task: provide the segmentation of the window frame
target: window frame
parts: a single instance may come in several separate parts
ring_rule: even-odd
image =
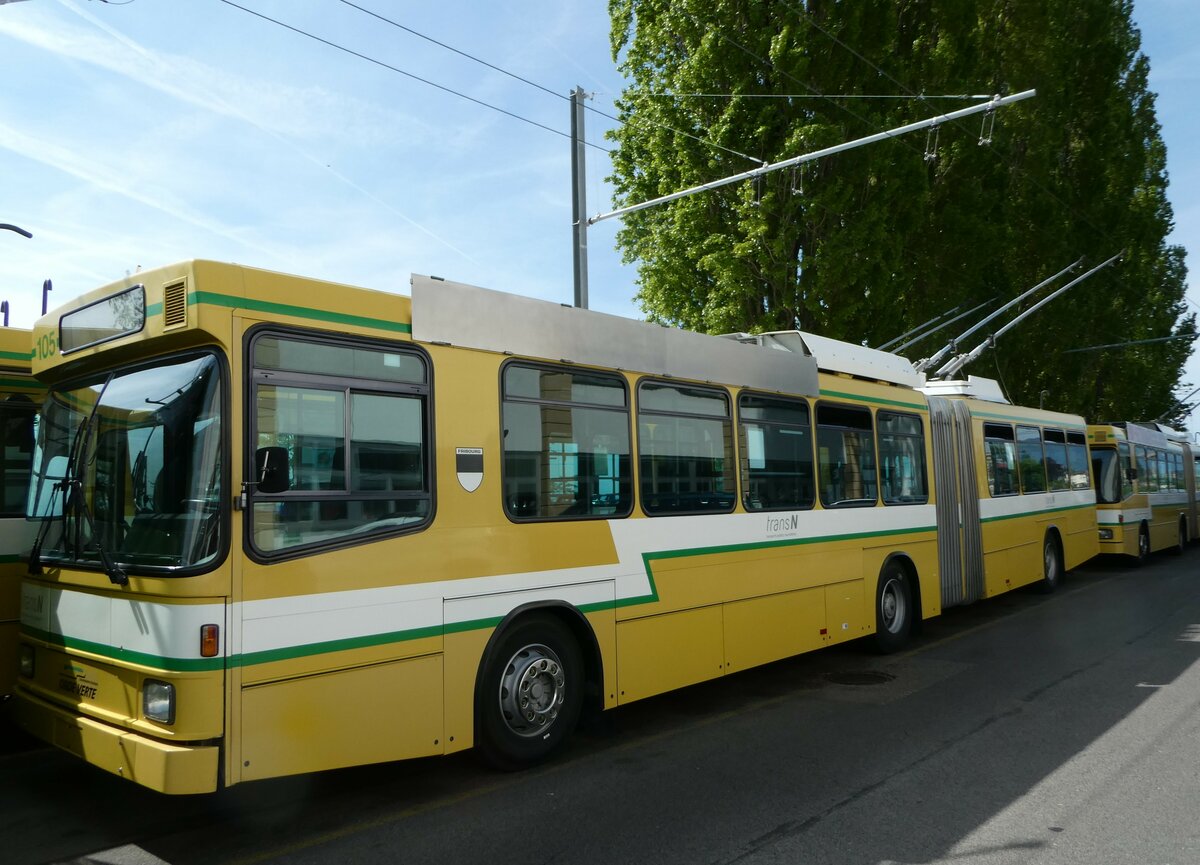
[[[1050,493],[1048,473],[1046,467],[1044,440],[1044,435],[1041,427],[1033,424],[1024,424],[1018,423],[1015,429],[1020,485],[1020,491],[1022,495],[1038,495]],[[1026,490],[1025,472],[1023,468],[1025,461],[1022,455],[1022,444],[1033,444],[1032,438],[1022,443],[1021,436],[1021,430],[1030,430],[1036,432],[1036,441],[1041,457],[1043,488],[1034,490]]]
[[[557,364],[513,357],[501,364],[498,379],[499,426],[501,487],[501,510],[507,519],[516,524],[572,522],[594,520],[625,519],[632,515],[638,496],[638,478],[635,468],[637,457],[632,428],[634,413],[629,382],[619,372],[567,364]],[[515,397],[514,402],[530,405],[580,406],[590,409],[615,413],[624,412],[630,464],[629,474],[630,494],[628,506],[624,513],[539,516],[521,516],[512,514],[505,499],[506,478],[506,453],[504,449],[504,413],[506,400],[505,379],[507,371],[515,366],[530,369],[572,373],[613,380],[621,385],[626,404],[622,407],[567,401],[544,400],[527,397]]]
[[[739,504],[740,492],[737,433],[732,395],[728,389],[717,385],[695,383],[690,381],[652,377],[643,377],[636,382],[634,416],[637,432],[635,447],[636,473],[635,492],[640,510],[646,517],[657,518],[680,516],[710,515],[732,513]],[[727,425],[728,435],[728,456],[731,462],[729,473],[733,489],[729,492],[730,502],[727,508],[719,509],[663,511],[649,509],[643,491],[644,480],[642,471],[643,443],[641,432],[643,388],[648,385],[661,385],[669,388],[695,390],[709,393],[722,399],[727,410],[723,417],[686,412],[651,410],[649,414],[664,417],[721,421]]]
[[[21,506],[11,511],[4,509],[4,497],[0,495],[0,519],[25,520],[29,486],[32,481],[33,467],[33,457],[36,450],[36,421],[39,411],[39,404],[23,394],[17,393],[0,400],[0,425],[12,420],[24,422],[29,436],[30,451],[24,465],[26,476]],[[8,443],[0,440],[0,482],[7,488],[9,464],[3,448]]]
[[[1000,423],[987,421],[982,424],[982,435],[981,440],[984,451],[985,478],[990,498],[1004,498],[1021,495],[1020,467],[1020,456],[1018,451],[1014,426],[1010,423]],[[1012,492],[995,493],[995,481],[994,458],[989,464],[990,442],[1006,443],[1011,446],[1009,474],[1014,482]]]
[[[905,412],[888,409],[878,409],[873,414],[875,436],[876,460],[876,470],[879,501],[886,507],[898,507],[928,504],[929,500],[928,443],[927,427],[922,416],[915,412]],[[907,433],[899,434],[909,438],[920,438],[921,476],[924,495],[921,499],[903,500],[890,500],[884,497],[884,484],[882,476],[883,456],[882,437],[879,421],[881,415],[910,418],[915,420],[920,430],[919,437]]]
[[[761,513],[807,511],[814,509],[819,496],[817,488],[818,472],[816,452],[815,407],[802,397],[780,395],[749,390],[743,390],[736,395],[735,438],[737,471],[735,481],[738,488],[738,499],[747,513]],[[809,453],[812,475],[811,480],[812,494],[807,505],[788,505],[776,507],[750,507],[747,503],[749,492],[749,452],[748,442],[743,440],[745,425],[742,415],[743,401],[747,398],[765,400],[803,406],[807,416],[807,428],[809,440]],[[799,425],[770,421],[756,421],[778,427],[796,427]]]
[[[1045,469],[1047,492],[1070,492],[1072,488],[1070,477],[1070,456],[1066,432],[1063,428],[1043,427],[1042,435],[1043,462]],[[1061,485],[1056,487],[1050,471],[1051,457],[1051,445],[1056,449],[1061,448],[1062,462],[1059,464],[1062,470]]]
[[[855,403],[824,400],[818,400],[814,406],[813,419],[817,496],[823,510],[839,510],[881,507],[881,488],[878,449],[878,439],[874,413],[869,406]],[[831,408],[866,413],[868,420],[868,428],[871,435],[871,455],[873,459],[875,494],[873,501],[864,497],[860,499],[846,499],[841,502],[826,503],[822,488],[820,452],[821,454],[820,430],[822,426],[819,415],[822,408]],[[832,429],[854,429],[850,427],[828,426]]]
[[[1095,484],[1092,477],[1090,457],[1087,444],[1087,438],[1084,432],[1078,430],[1066,429],[1068,468],[1068,479],[1070,491],[1095,490]],[[1088,481],[1086,486],[1077,486],[1070,480],[1072,472],[1072,455],[1081,452],[1084,458],[1083,462]]]
[[[437,484],[434,394],[434,366],[427,352],[415,343],[339,334],[269,323],[249,329],[244,338],[243,399],[243,547],[247,557],[259,564],[273,564],[346,548],[379,542],[424,531],[432,524],[437,512]],[[351,441],[352,394],[413,396],[424,400],[425,413],[422,420],[423,450],[426,489],[423,495],[396,495],[395,491],[381,491],[377,494],[352,490],[348,471],[345,475],[346,486],[341,490],[290,490],[276,494],[257,493],[252,482],[258,435],[257,394],[260,384],[288,387],[311,388],[347,394],[343,410],[344,438],[347,449]],[[399,498],[428,499],[429,507],[421,522],[380,531],[346,535],[272,550],[260,549],[254,540],[254,507],[256,503],[297,501],[318,502],[394,501]],[[255,346],[264,336],[342,348],[414,355],[422,362],[425,373],[424,385],[346,376],[257,368],[254,361]]]

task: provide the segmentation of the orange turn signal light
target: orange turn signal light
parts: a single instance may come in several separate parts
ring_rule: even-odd
[[[201,657],[216,657],[219,652],[219,626],[215,624],[206,624],[201,626],[200,633],[200,653]]]

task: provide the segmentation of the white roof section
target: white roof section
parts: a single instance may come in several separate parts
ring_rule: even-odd
[[[992,379],[968,375],[967,380],[933,380],[926,383],[919,389],[928,396],[962,396],[1002,404],[1010,404],[997,381]]]
[[[809,355],[815,359],[818,369],[829,372],[849,374],[860,378],[891,383],[915,389],[921,388],[925,383],[925,376],[917,371],[907,359],[891,353],[801,331],[779,331],[754,335],[741,333],[723,335],[742,342],[755,343],[765,348]]]
[[[1144,425],[1133,422],[1126,422],[1125,427],[1127,440],[1134,443],[1157,448],[1165,448],[1169,438],[1166,434],[1159,429],[1157,424],[1149,425]]]

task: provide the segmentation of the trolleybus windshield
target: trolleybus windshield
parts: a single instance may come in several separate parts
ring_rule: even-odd
[[[30,516],[44,520],[38,549],[41,562],[108,567],[108,559],[127,567],[197,568],[214,559],[221,549],[221,377],[217,357],[208,354],[165,360],[153,366],[108,373],[48,393],[39,425],[28,509]]]

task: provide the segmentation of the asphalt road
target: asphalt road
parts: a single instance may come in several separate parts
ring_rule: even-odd
[[[157,796],[49,750],[10,743],[0,750],[0,862],[209,863],[667,863],[821,863],[859,865],[930,863],[1073,865],[1200,864],[1200,547],[1180,557],[1157,555],[1142,569],[1098,563],[1075,571],[1055,596],[1019,592],[951,612],[930,624],[906,653],[880,658],[863,645],[837,647],[606,713],[576,736],[567,753],[553,764],[523,773],[497,775],[463,755],[242,785],[214,796],[177,799]]]

